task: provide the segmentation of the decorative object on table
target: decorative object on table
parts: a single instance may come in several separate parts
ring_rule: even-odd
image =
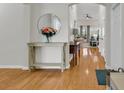
[[[43,27],[41,30],[42,34],[46,36],[48,43],[50,41],[49,38],[56,34],[57,30],[51,27]]]
[[[60,30],[61,28],[61,24],[60,19],[55,15],[50,13],[46,13],[48,14],[45,14],[39,17],[37,23],[37,27],[38,31],[41,35],[45,36],[47,41],[45,42],[51,42],[51,37],[55,36]]]

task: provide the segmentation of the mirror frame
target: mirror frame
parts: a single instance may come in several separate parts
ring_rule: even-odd
[[[47,13],[42,15],[38,18],[37,23],[37,29],[40,34],[42,34],[41,31],[41,29],[39,29],[39,25],[40,19],[46,15],[51,14],[57,18],[60,23],[60,27],[56,34],[59,32],[60,32],[61,28],[62,28],[62,24],[60,18],[56,15],[51,13]]]

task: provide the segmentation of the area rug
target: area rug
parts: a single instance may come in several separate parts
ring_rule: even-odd
[[[98,84],[99,85],[106,85],[106,82],[107,70],[103,69],[98,69],[97,71],[96,69],[96,73]]]

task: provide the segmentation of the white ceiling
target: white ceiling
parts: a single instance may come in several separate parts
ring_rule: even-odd
[[[101,13],[100,15],[101,12],[100,7],[101,5],[93,3],[79,3],[81,4],[77,4],[77,17],[78,23],[83,24],[92,24],[90,25],[97,24],[98,26],[100,18],[101,17],[102,19]],[[84,16],[86,16],[86,14],[87,14],[93,18],[87,21]]]
[[[83,18],[83,15],[84,17],[87,13],[90,17],[91,16],[96,19],[99,17],[99,5],[97,4],[87,3],[89,4],[85,3],[82,3],[84,4],[77,4],[77,17],[79,18]]]

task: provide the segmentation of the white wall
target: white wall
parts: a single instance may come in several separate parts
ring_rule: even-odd
[[[105,37],[105,54],[106,64],[107,62],[106,66],[111,68],[114,69],[118,69],[119,67],[123,67],[124,69],[124,56],[123,58],[124,54],[124,23],[123,19],[124,21],[123,15],[124,17],[124,4],[120,4],[120,10],[119,8],[115,10],[115,13],[112,12],[112,6],[116,4],[107,4],[106,11],[107,11],[106,14],[106,28],[105,32],[106,30]]]
[[[54,36],[53,36],[51,41],[54,42],[67,42],[69,41],[68,32],[69,34],[68,28],[69,23],[67,22],[69,22],[68,9],[68,4],[49,4],[45,3],[47,4],[31,4],[31,25],[30,40],[32,42],[46,42],[46,37],[38,33],[37,26],[37,21],[39,17],[47,13],[50,13],[54,14],[60,18],[62,26],[60,32],[58,33]],[[36,60],[39,63],[60,63],[61,61],[61,50],[60,48],[48,47],[43,47],[45,48],[41,48],[37,49],[37,53],[35,54],[39,55]]]
[[[48,13],[52,13],[59,17],[61,21],[62,25],[61,30],[58,34],[52,37],[52,42],[68,42],[68,4],[32,4],[31,7],[31,26],[30,41],[33,42],[39,42],[43,41],[41,42],[46,42],[46,38],[42,35],[39,34],[37,28],[37,21],[40,16],[45,14]]]
[[[121,40],[122,40],[121,35],[122,37],[121,31],[122,33],[121,28],[121,23],[119,22],[121,22],[120,18],[121,20],[120,9],[120,5],[118,4],[119,5],[115,7],[116,4],[112,4],[111,11],[111,66],[112,68],[117,69],[120,67],[122,67],[122,58],[121,51],[122,53],[121,43],[122,45]]]
[[[69,41],[68,32],[69,23],[68,18],[68,4],[27,4],[0,4],[0,40],[1,44],[0,53],[0,67],[10,67],[14,68],[21,67],[27,67],[28,65],[28,51],[27,42],[31,41],[32,42],[38,42],[45,41],[45,38],[38,33],[36,25],[37,25],[37,18],[42,15],[46,13],[52,13],[56,15],[60,18],[62,24],[61,31],[51,39],[54,42],[67,42]],[[41,59],[36,61],[48,62],[48,63],[52,62],[57,63],[55,62],[60,62],[61,58],[60,48],[44,48],[40,51],[43,51],[41,52],[37,50],[41,55],[41,57],[39,54],[38,58]],[[70,50],[66,51],[69,52],[69,51]],[[67,65],[69,65],[68,62]],[[31,5],[31,7],[29,6]]]
[[[121,30],[122,32],[121,33],[122,37],[121,35],[122,39],[121,37],[122,41],[121,39],[122,47],[121,45],[122,49],[121,55],[122,57],[122,66],[124,69],[124,4],[123,3],[119,4],[121,5]]]
[[[111,66],[111,8],[110,4],[106,4],[106,11],[105,15],[106,13],[105,22],[105,55],[106,67],[109,68],[107,67]]]
[[[29,39],[29,7],[27,5],[21,4],[0,4],[0,67],[23,67],[27,66],[28,62],[27,47],[27,43]]]

